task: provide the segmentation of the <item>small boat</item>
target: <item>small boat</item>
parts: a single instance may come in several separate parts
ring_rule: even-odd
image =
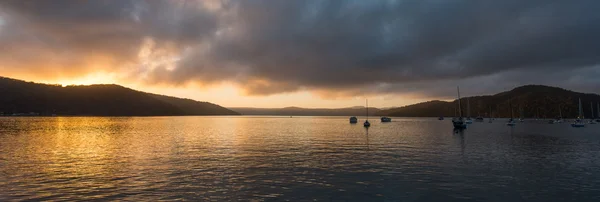
[[[444,117],[439,117],[438,120],[444,120]]]
[[[509,120],[506,125],[509,126],[515,126],[516,124],[516,123],[513,119],[509,119]]]
[[[467,124],[464,121],[462,117],[457,117],[459,118],[454,118],[452,121],[453,125],[455,129],[465,129],[467,128]]]
[[[478,116],[478,118],[477,116],[475,120],[479,122],[483,122],[484,120],[484,118],[480,116]]]
[[[556,120],[552,120],[552,119],[547,122],[550,124],[554,124],[558,122]]]
[[[357,117],[350,117],[349,122],[352,124],[356,124],[358,121]]]
[[[452,121],[454,129],[462,130],[467,128],[467,125],[463,119],[462,114],[461,101],[459,87],[457,87],[458,101],[459,117],[456,117],[452,119]],[[441,117],[439,118],[444,118],[442,117]]]
[[[391,118],[387,117],[381,117],[381,122],[391,122]]]
[[[368,128],[368,126],[369,128],[371,124],[370,123],[368,120],[368,114],[369,116],[368,109],[368,98],[366,101],[366,120],[363,125],[363,126]]]
[[[580,119],[576,119],[574,123],[571,124],[572,127],[580,128],[581,127],[585,127],[585,123],[581,120]]]
[[[467,124],[472,124],[473,122],[473,121],[470,117],[466,119],[465,122]]]
[[[581,127],[585,127],[585,123],[582,121],[583,117],[583,112],[581,104],[581,100],[579,97],[579,113],[578,117],[575,121],[575,122],[570,125],[573,127],[579,128]]]

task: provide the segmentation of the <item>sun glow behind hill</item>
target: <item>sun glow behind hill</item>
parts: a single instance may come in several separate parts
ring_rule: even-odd
[[[58,84],[64,87],[65,86],[76,85],[83,85],[106,84],[113,84],[118,83],[116,78],[114,74],[98,73],[94,73],[96,74],[89,74],[81,77],[71,78],[60,78],[52,80],[43,80],[39,81],[40,83],[57,84]]]
[[[298,106],[308,108],[342,108],[350,106],[362,106],[368,97],[370,107],[377,107],[400,106],[424,101],[419,98],[407,96],[391,95],[375,95],[366,97],[361,96],[326,98],[321,96],[317,93],[306,91],[263,96],[257,96],[247,95],[242,88],[233,83],[222,83],[210,85],[203,85],[195,83],[191,83],[178,85],[154,84],[145,83],[141,81],[132,80],[114,73],[104,73],[100,72],[77,77],[57,77],[37,79],[40,75],[34,77],[26,76],[26,78],[20,77],[14,77],[38,83],[57,84],[62,86],[79,85],[110,84],[116,84],[137,90],[159,94],[215,103],[227,107],[249,107],[272,108],[279,108],[293,106]]]

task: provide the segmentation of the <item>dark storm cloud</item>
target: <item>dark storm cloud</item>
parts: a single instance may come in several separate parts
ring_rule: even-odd
[[[8,0],[0,2],[0,18],[5,19],[5,24],[0,27],[0,43],[5,54],[0,55],[0,68],[12,68],[16,71],[26,70],[32,72],[44,71],[65,74],[81,74],[97,70],[98,66],[92,65],[100,63],[105,70],[112,71],[118,70],[125,67],[130,68],[139,62],[137,56],[146,38],[150,38],[156,41],[157,46],[164,46],[172,49],[181,47],[181,44],[194,43],[216,26],[216,20],[213,15],[209,15],[198,2],[184,1],[179,2],[153,1],[112,0],[102,1],[82,1],[64,0],[50,1]]]
[[[183,1],[42,1],[6,1],[2,3],[3,10],[13,23],[24,24],[22,30],[32,31],[37,44],[30,45],[39,49],[80,50],[77,54],[102,53],[136,65],[139,50],[149,38],[155,43],[152,50],[165,49],[176,62],[169,64],[128,66],[148,82],[180,84],[189,82],[210,83],[225,81],[236,82],[250,94],[263,95],[304,90],[318,91],[325,95],[351,95],[369,92],[386,93],[414,93],[429,96],[451,96],[446,91],[456,85],[462,85],[477,93],[487,93],[518,85],[534,82],[576,89],[597,91],[600,81],[599,77],[600,49],[600,2],[592,0],[565,1],[561,0],[451,1],[402,1],[398,0],[376,1],[351,0],[343,1]],[[32,39],[19,36],[16,41],[31,43]],[[3,33],[0,37],[0,44],[6,44]]]

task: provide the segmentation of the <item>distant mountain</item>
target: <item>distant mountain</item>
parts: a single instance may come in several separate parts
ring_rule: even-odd
[[[238,113],[215,104],[148,93],[138,91],[116,85],[65,86],[41,84],[2,77],[0,77],[0,111],[5,114],[24,113],[29,113],[31,112],[43,115],[55,114],[60,115],[112,116],[168,116],[191,115],[240,115]]]
[[[266,115],[289,116],[362,116],[366,115],[366,111],[365,107],[334,108],[333,109],[323,108],[309,108],[289,107],[284,108],[231,108],[231,109],[240,113],[243,115]],[[369,107],[369,114],[374,115],[380,111],[379,109]]]
[[[596,103],[600,102],[600,95],[576,92],[560,88],[538,85],[525,85],[527,86],[518,87],[510,91],[503,92],[493,95],[466,97],[461,99],[463,114],[467,117],[467,99],[470,104],[471,117],[482,116],[488,116],[491,107],[493,117],[510,117],[511,113],[511,105],[515,117],[519,117],[530,118],[554,118],[559,116],[559,108],[562,112],[562,116],[566,118],[573,118],[577,116],[578,112],[578,99],[581,98],[584,113],[585,117],[591,117],[590,102],[593,102],[594,117],[597,117],[597,113]],[[423,117],[454,116],[458,106],[456,99],[452,102],[438,101],[431,101],[380,111],[377,115],[415,117]]]

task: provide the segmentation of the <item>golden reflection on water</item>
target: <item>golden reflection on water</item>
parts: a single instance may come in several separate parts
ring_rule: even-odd
[[[543,184],[553,184],[560,177],[561,183],[576,186],[581,182],[600,184],[597,178],[581,179],[576,173],[598,167],[599,157],[586,152],[597,151],[598,145],[589,140],[581,141],[575,140],[556,146],[564,136],[558,133],[531,139],[520,127],[508,134],[504,125],[475,125],[460,134],[454,134],[449,123],[417,119],[396,119],[391,123],[372,122],[373,126],[367,132],[361,124],[349,125],[345,117],[117,117],[30,117],[10,118],[2,117],[0,121],[0,191],[0,200],[78,200],[91,199],[144,201],[185,199],[194,200],[286,199],[295,200],[331,199],[368,201],[385,199],[394,200],[409,199],[435,183],[447,190],[480,187],[507,193],[509,185],[533,183],[528,181],[514,181],[538,176],[539,165],[552,165],[563,168],[565,163],[570,165],[567,170],[561,170],[563,176],[547,179]],[[536,131],[560,131],[560,128],[545,128],[534,125]],[[587,191],[599,191],[597,185],[580,190]],[[493,173],[488,176],[475,175],[483,171]],[[437,192],[441,196],[454,197],[445,192]],[[532,161],[532,157],[539,162],[532,164],[523,163]],[[547,189],[556,191],[562,188],[557,186]],[[553,155],[555,159],[536,157]],[[584,132],[580,137],[589,138]],[[576,164],[581,162],[593,162],[588,164]],[[397,192],[402,188],[408,192]],[[546,149],[551,146],[559,149]]]

